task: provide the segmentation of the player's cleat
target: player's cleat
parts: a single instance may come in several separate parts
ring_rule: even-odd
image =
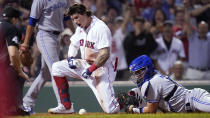
[[[71,107],[70,109],[66,109],[63,104],[59,104],[57,107],[48,109],[48,112],[54,114],[70,114],[74,113],[73,103],[72,102]]]
[[[35,113],[32,108],[32,107],[29,106],[24,103],[23,102],[22,109],[26,112],[27,112],[31,114],[35,114]]]

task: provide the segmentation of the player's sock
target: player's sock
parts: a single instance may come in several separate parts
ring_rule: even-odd
[[[53,76],[54,79],[59,90],[59,94],[60,96],[61,102],[64,106],[66,109],[70,109],[71,107],[71,103],[70,99],[69,90],[68,92],[69,88],[68,82],[66,78],[67,77],[61,77]]]

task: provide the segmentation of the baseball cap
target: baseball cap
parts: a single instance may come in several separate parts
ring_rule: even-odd
[[[20,15],[20,11],[16,9],[11,6],[8,6],[4,8],[2,14],[3,17],[13,17],[18,18]]]
[[[114,21],[117,22],[123,21],[123,17],[121,16],[117,16],[119,17],[116,17]]]
[[[173,21],[169,20],[167,20],[163,23],[163,27],[164,26],[168,25],[173,26],[174,22],[173,24]]]
[[[73,35],[72,31],[68,28],[64,29],[65,30],[61,33],[61,37],[64,37],[65,35],[72,36]]]

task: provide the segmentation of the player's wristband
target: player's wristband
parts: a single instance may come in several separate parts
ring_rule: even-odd
[[[91,73],[98,68],[95,64],[92,64],[88,69]]]
[[[37,23],[38,19],[34,19],[36,18],[29,17],[29,21],[28,24],[34,27],[35,27],[36,23]]]
[[[143,112],[144,107],[140,108],[140,113],[144,113]]]

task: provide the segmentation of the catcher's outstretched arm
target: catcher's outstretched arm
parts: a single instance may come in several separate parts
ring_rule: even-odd
[[[147,106],[143,108],[143,111],[141,112],[146,113],[156,113],[158,108],[158,104],[160,104],[158,102],[154,103],[151,103],[147,102]]]
[[[154,103],[151,103],[147,102],[147,106],[146,107],[138,108],[134,107],[134,105],[130,105],[128,109],[129,109],[128,112],[129,113],[156,113],[158,108],[158,104],[160,104],[158,102]]]

